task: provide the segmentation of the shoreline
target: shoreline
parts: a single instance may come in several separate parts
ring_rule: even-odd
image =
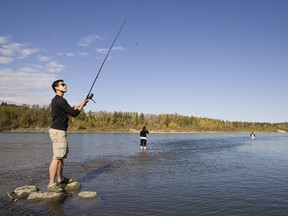
[[[251,131],[178,131],[172,130],[168,131],[156,131],[150,130],[148,131],[152,134],[231,134],[235,133],[240,134],[244,134],[246,133],[250,135]],[[134,129],[129,129],[120,131],[118,130],[109,130],[105,131],[99,130],[69,130],[68,128],[68,133],[75,134],[138,134],[140,130],[138,131]],[[37,127],[35,128],[22,128],[14,129],[10,130],[0,131],[0,133],[48,133],[50,128],[51,127],[39,128],[41,127]],[[282,133],[284,134],[288,132],[283,130],[279,130],[275,131],[254,131],[254,133],[259,133],[257,134],[266,133],[278,133],[276,134]]]

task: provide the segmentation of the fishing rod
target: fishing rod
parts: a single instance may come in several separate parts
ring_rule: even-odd
[[[117,34],[115,38],[108,51],[100,68],[97,74],[89,91],[87,95],[87,99],[92,100],[95,104],[95,101],[93,99],[94,94],[92,93],[91,92],[95,84],[96,80],[97,80],[102,69],[105,63],[107,58],[108,58],[109,54],[113,47],[119,35],[127,20],[126,18],[125,20]]]

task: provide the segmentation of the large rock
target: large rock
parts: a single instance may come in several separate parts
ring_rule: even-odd
[[[36,202],[37,201],[60,201],[65,197],[64,193],[48,192],[33,192],[28,196],[27,200],[30,201]]]
[[[83,191],[84,192],[80,192],[78,195],[78,198],[81,199],[86,199],[95,198],[97,196],[97,192]]]
[[[75,181],[74,181],[70,183],[69,182],[66,186],[66,184],[62,186],[61,186],[65,191],[69,193],[79,190],[81,186],[79,182]]]
[[[30,193],[34,192],[38,192],[39,190],[36,186],[32,185],[25,185],[27,186],[22,186],[17,188],[14,190],[14,194],[15,194],[17,198],[23,198],[28,197]]]

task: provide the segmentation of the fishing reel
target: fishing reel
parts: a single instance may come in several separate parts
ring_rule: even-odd
[[[95,103],[96,103],[93,99],[94,94],[92,92],[91,94],[87,96],[87,99],[91,100]]]

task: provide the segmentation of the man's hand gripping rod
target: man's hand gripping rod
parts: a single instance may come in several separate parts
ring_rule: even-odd
[[[92,93],[91,92],[93,88],[95,83],[98,78],[104,64],[109,55],[109,54],[113,47],[115,42],[117,39],[119,35],[127,20],[126,18],[125,20],[117,34],[113,42],[110,47],[108,52],[107,53],[101,66],[97,74],[89,91],[86,98],[93,101],[95,103],[96,103],[93,99],[94,94]]]
[[[94,94],[92,93],[91,92],[89,96],[89,94],[87,95],[87,99],[91,100],[95,103],[96,103],[93,98]]]

